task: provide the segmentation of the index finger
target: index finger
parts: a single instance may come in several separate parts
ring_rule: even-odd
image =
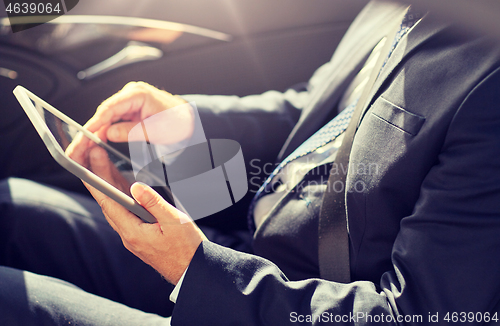
[[[146,96],[141,89],[125,89],[125,88],[120,91],[101,103],[97,109],[95,115],[83,126],[87,129],[92,132],[98,131],[100,129],[104,126],[109,125],[120,120],[123,116],[132,114],[132,113],[140,111],[143,107],[146,99]]]
[[[72,141],[66,149],[65,152],[68,156],[76,162],[85,167],[88,167],[87,151],[91,144],[91,140],[84,135],[83,132],[79,132]]]

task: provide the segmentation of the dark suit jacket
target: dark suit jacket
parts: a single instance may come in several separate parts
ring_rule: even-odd
[[[346,200],[351,252],[352,284],[341,284],[314,278],[293,281],[266,257],[266,234],[273,234],[268,228],[288,227],[293,235],[294,223],[264,223],[257,232],[254,240],[259,256],[240,253],[206,242],[199,247],[186,274],[173,315],[173,325],[284,325],[299,321],[299,315],[316,315],[315,322],[335,320],[348,324],[377,324],[375,320],[413,320],[417,324],[429,324],[429,313],[443,325],[447,313],[475,312],[493,315],[500,310],[500,104],[500,50],[484,37],[456,32],[455,28],[434,21],[430,14],[420,22],[398,46],[376,82],[354,140],[347,183]],[[320,68],[306,85],[283,93],[273,92],[243,98],[195,96],[188,98],[197,102],[209,138],[231,138],[241,142],[246,159],[279,154],[283,158],[318,129],[372,48],[387,31],[387,23],[400,14],[401,7],[383,2],[370,4],[355,21],[329,63]],[[358,169],[367,166],[373,167],[370,173]]]

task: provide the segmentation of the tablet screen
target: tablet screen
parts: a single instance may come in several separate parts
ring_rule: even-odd
[[[46,110],[43,110],[45,123],[58,143],[61,148],[65,153],[68,148],[77,138],[77,136],[87,138],[75,127],[68,124]],[[101,147],[105,149],[111,162],[124,177],[132,184],[135,180],[132,169],[131,162],[122,157],[119,157],[108,149],[102,146]],[[72,159],[71,155],[68,156]]]
[[[33,102],[37,112],[43,120],[59,146],[66,156],[88,170],[88,164],[83,164],[73,157],[71,153],[74,152],[75,147],[80,146],[79,143],[90,143],[94,146],[99,146],[105,150],[110,161],[123,178],[128,184],[127,190],[130,185],[137,181],[150,185],[155,185],[163,183],[167,184],[165,179],[158,181],[157,173],[147,172],[150,167],[146,165],[139,174],[135,174],[132,166],[132,162],[126,154],[120,152],[116,149],[107,144],[97,144],[84,135],[80,128],[74,125],[71,125],[55,115],[37,103]],[[170,193],[166,187],[155,187],[155,189],[173,205],[175,205]],[[95,170],[90,172],[95,174]]]

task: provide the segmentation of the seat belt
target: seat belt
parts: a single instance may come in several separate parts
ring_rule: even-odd
[[[324,279],[344,283],[349,283],[351,279],[350,272],[349,240],[345,199],[346,179],[348,173],[333,173],[331,169],[326,190],[323,197],[319,218],[318,235],[318,252],[320,276]],[[393,41],[400,29],[401,23],[404,17],[403,14],[396,27],[385,37],[385,42],[367,83],[357,103],[351,120],[344,134],[344,138],[336,156],[335,164],[344,168],[348,167],[350,154],[354,138],[364,107],[376,80],[392,48]],[[334,191],[334,184],[343,184],[342,191]],[[407,10],[403,12],[406,14]]]

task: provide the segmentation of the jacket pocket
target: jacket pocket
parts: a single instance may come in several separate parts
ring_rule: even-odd
[[[385,99],[380,97],[373,105],[370,111],[371,114],[389,124],[413,136],[417,135],[425,121],[425,118],[419,115],[409,112],[404,109],[393,104]]]

